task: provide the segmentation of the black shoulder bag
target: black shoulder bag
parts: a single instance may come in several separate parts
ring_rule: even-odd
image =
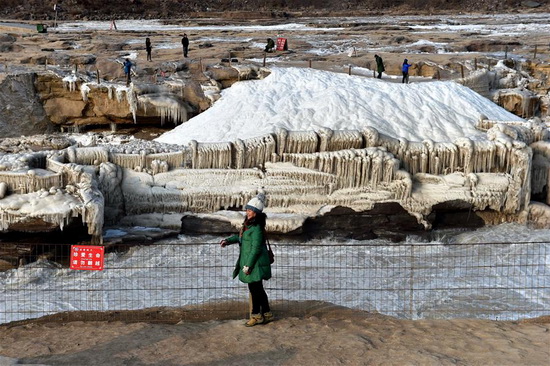
[[[267,237],[267,234],[264,228],[264,234],[266,243],[268,250],[268,254],[270,262],[270,264],[273,264],[275,260],[274,255],[274,253],[270,245],[269,241]]]

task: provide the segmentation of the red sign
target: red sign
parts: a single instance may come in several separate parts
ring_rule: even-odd
[[[71,249],[70,268],[76,270],[103,270],[104,266],[104,246],[92,246],[76,245],[72,245]]]
[[[278,51],[283,51],[288,50],[287,39],[285,38],[277,38],[276,49]]]

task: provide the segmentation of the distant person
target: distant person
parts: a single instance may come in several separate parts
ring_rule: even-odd
[[[408,63],[408,59],[404,59],[404,61],[402,65],[402,75],[403,73],[402,83],[409,83],[409,68],[413,65]]]
[[[131,82],[131,73],[133,64],[132,63],[128,58],[126,58],[123,64],[124,73],[126,74],[126,85],[129,86]]]
[[[239,243],[239,257],[236,263],[233,273],[233,278],[238,277],[241,282],[247,283],[251,297],[252,303],[252,310],[250,319],[244,324],[248,327],[271,322],[274,318],[270,308],[268,297],[263,286],[263,280],[269,280],[271,277],[271,264],[266,243],[265,227],[266,223],[266,216],[263,212],[265,196],[261,193],[256,197],[252,198],[245,207],[246,215],[240,233],[225,239],[220,242],[222,248],[230,244]]]
[[[151,56],[152,49],[151,42],[149,37],[147,37],[145,41],[146,50],[147,54],[147,61],[152,61]]]
[[[264,50],[266,52],[272,52],[275,47],[275,43],[273,39],[269,38],[267,38],[267,44]]]
[[[378,73],[377,78],[381,79],[382,78],[382,74],[385,70],[383,60],[380,56],[375,54],[375,56],[374,56],[376,61],[377,71]]]
[[[187,34],[184,34],[182,39],[181,41],[183,49],[183,54],[186,59],[188,55],[189,42],[189,38],[188,40]]]

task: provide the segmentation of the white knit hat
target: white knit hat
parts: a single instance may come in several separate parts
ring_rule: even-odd
[[[265,196],[263,193],[259,193],[258,195],[250,200],[244,208],[245,208],[245,210],[249,209],[257,213],[261,213],[263,210],[265,206]]]

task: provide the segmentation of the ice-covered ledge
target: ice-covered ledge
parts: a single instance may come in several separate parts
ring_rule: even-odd
[[[434,209],[464,209],[495,214],[478,215],[486,221],[494,221],[493,215],[518,219],[529,207],[532,192],[547,192],[549,172],[548,132],[537,123],[513,124],[484,122],[489,127],[486,140],[457,139],[453,142],[438,143],[428,140],[417,142],[390,138],[369,127],[361,131],[335,131],[325,128],[318,131],[288,131],[280,129],[277,133],[233,142],[203,144],[194,142],[187,147],[134,140],[115,143],[105,136],[78,138],[67,146],[66,142],[43,139],[45,145],[63,147],[42,152],[24,151],[24,141],[15,141],[6,149],[19,152],[0,156],[0,191],[6,197],[0,200],[0,224],[3,230],[9,230],[13,223],[35,215],[62,228],[69,217],[80,215],[90,234],[100,243],[103,224],[153,225],[175,228],[184,214],[188,219],[224,223],[224,230],[232,231],[241,224],[242,216],[236,212],[261,189],[267,194],[267,212],[273,216],[270,220],[273,232],[294,233],[312,221],[331,225],[321,217],[333,215],[335,210],[366,220],[370,211],[383,210],[382,216],[407,215],[423,229],[431,229]],[[55,214],[42,208],[33,197],[49,199],[52,195],[66,200],[46,205],[50,209],[59,206]],[[537,152],[533,165],[533,150]],[[396,212],[387,212],[389,206]],[[25,201],[18,206],[13,202]]]

